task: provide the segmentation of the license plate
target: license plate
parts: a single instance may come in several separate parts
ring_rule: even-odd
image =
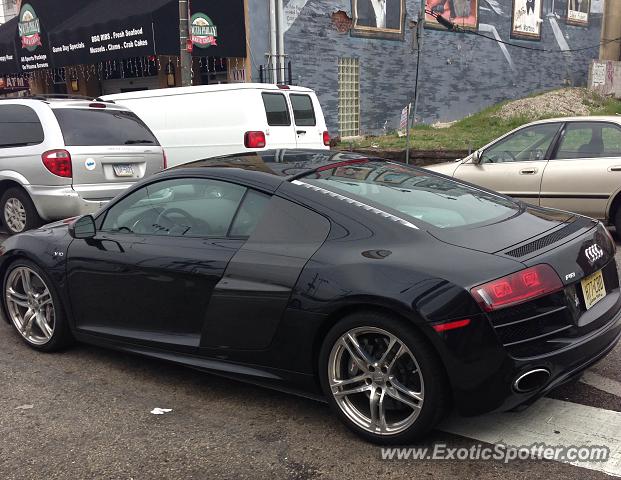
[[[134,170],[132,165],[115,165],[113,166],[115,174],[115,175],[119,177],[130,177],[134,176]]]
[[[606,291],[602,271],[600,270],[581,280],[581,285],[584,296],[586,309],[589,309],[606,296]]]

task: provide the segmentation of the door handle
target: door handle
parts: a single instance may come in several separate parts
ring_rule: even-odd
[[[295,132],[299,135],[302,135],[307,133],[306,130],[298,130]]]
[[[609,168],[609,171],[613,172],[617,172],[621,171],[621,166],[613,166]]]
[[[519,173],[523,175],[530,175],[535,174],[539,171],[538,170],[537,168],[526,168],[519,171]]]

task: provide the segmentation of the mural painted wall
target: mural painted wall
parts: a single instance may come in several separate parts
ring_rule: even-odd
[[[574,52],[570,50],[599,44],[602,15],[602,0],[444,0],[428,0],[429,6],[469,28],[476,28],[483,34],[529,47],[554,51],[544,52],[508,47],[472,34],[442,31],[432,25],[425,29],[420,82],[421,93],[418,110],[418,121],[430,122],[455,120],[500,101],[566,85],[586,85],[590,60],[598,57],[599,47]],[[315,89],[324,108],[329,128],[334,136],[338,131],[338,58],[359,58],[360,72],[361,133],[366,134],[394,130],[398,127],[401,111],[413,93],[416,64],[415,30],[410,23],[416,18],[420,1],[404,0],[405,12],[402,35],[398,17],[401,6],[399,0],[384,3],[393,6],[391,12],[377,12],[371,0],[285,0],[286,31],[285,36],[286,52],[292,63],[294,82]],[[251,48],[255,67],[265,62],[265,54],[269,49],[269,28],[266,0],[249,0]],[[377,21],[386,35],[351,31],[349,27],[373,25]],[[588,2],[588,23],[584,24],[586,16],[575,13],[585,10]],[[526,40],[523,32],[534,29],[532,38]],[[541,17],[534,20],[528,16],[541,11]],[[368,18],[355,21],[362,10]],[[515,22],[513,11],[518,11],[521,17]]]

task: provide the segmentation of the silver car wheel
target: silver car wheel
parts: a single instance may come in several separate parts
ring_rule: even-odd
[[[40,346],[49,342],[53,336],[55,325],[55,310],[51,292],[42,278],[35,272],[27,267],[18,267],[11,271],[5,283],[5,296],[8,313],[13,324],[24,338],[31,344]]]
[[[382,329],[374,327],[360,327],[349,330],[336,341],[329,355],[328,370],[330,390],[338,406],[348,419],[361,429],[374,434],[385,435],[393,435],[404,431],[414,424],[420,413],[424,402],[424,381],[416,358],[403,341],[394,335]]]
[[[7,200],[4,207],[4,216],[5,222],[13,232],[21,232],[25,229],[27,220],[25,207],[19,199],[13,197]]]

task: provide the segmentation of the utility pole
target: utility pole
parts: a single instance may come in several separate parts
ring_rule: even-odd
[[[601,42],[599,60],[607,60],[616,61],[620,60],[621,50],[621,42],[615,39],[621,38],[621,7],[617,1],[606,1],[604,4],[604,13],[602,21]]]
[[[412,102],[409,102],[408,107],[408,119],[406,131],[406,164],[409,164],[410,150],[410,132],[411,134],[410,124],[413,128],[416,117],[418,107],[419,89],[419,81],[421,56],[423,45],[423,39],[425,18],[426,0],[421,0],[420,10],[416,27],[417,49],[417,63],[416,68],[414,97],[413,108],[412,107]],[[413,112],[413,116],[410,122],[410,113]]]
[[[189,31],[189,0],[179,0],[180,34],[180,50],[181,86],[192,86],[192,54],[188,50],[190,36]]]

